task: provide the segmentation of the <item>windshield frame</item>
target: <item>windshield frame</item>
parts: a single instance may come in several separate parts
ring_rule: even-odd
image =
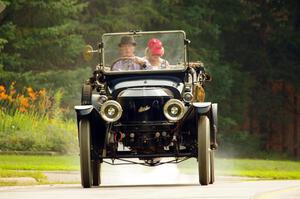
[[[148,70],[130,70],[124,71],[126,70],[120,71],[111,71],[105,70],[105,60],[105,47],[104,45],[101,52],[102,64],[101,62],[102,67],[101,70],[102,70],[104,74],[123,74],[142,73],[165,73],[179,71],[185,71],[187,66],[187,47],[184,43],[183,48],[183,55],[184,53],[183,60],[183,67],[179,69],[168,69]],[[111,36],[130,35],[138,35],[157,34],[163,34],[178,33],[183,34],[183,41],[186,40],[186,33],[182,30],[172,30],[168,31],[141,31],[125,32],[111,33],[107,33],[103,34],[101,38],[101,42],[103,43],[104,39],[104,37]]]

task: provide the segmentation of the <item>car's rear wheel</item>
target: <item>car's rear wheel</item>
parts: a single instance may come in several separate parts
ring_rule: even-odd
[[[198,165],[199,181],[201,185],[208,185],[210,181],[210,132],[210,126],[209,119],[205,116],[200,116],[198,120]]]
[[[80,153],[80,157],[81,177],[81,183],[84,188],[90,188],[92,184],[92,179],[91,150],[90,144],[91,144],[90,122],[86,119],[81,119],[79,122],[79,133]]]
[[[99,186],[101,183],[101,164],[99,160],[96,160],[92,161],[93,181],[93,186]]]
[[[214,165],[214,150],[211,150],[210,153],[210,184],[213,184],[215,182],[215,178]]]

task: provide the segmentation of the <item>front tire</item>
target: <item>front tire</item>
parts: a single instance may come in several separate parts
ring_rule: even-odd
[[[208,117],[204,116],[200,116],[198,120],[198,165],[199,181],[201,185],[208,185],[210,181],[210,131],[210,125]]]
[[[101,183],[101,164],[99,160],[94,160],[92,164],[93,182],[93,186],[99,186]]]
[[[90,124],[89,120],[85,119],[81,119],[79,123],[79,132],[80,152],[80,158],[81,178],[81,183],[84,188],[90,188],[92,184],[92,179],[91,150],[91,135]]]
[[[211,150],[210,153],[210,184],[213,184],[215,182],[215,178],[214,163],[215,162],[214,158],[215,160],[214,155],[214,150]]]

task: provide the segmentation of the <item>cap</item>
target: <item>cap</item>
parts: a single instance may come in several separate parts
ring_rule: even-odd
[[[149,40],[147,46],[149,49],[151,54],[154,55],[163,56],[164,52],[164,47],[163,49],[162,43],[159,39],[153,38]]]
[[[121,45],[127,44],[131,44],[135,46],[136,44],[136,42],[132,36],[123,36],[121,39],[119,45],[118,43],[119,48]]]

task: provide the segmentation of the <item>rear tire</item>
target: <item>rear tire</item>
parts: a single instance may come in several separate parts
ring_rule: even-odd
[[[81,178],[81,183],[84,188],[90,188],[92,184],[92,176],[91,153],[91,149],[90,145],[91,143],[90,128],[90,124],[89,120],[85,119],[81,119],[79,122],[79,133],[80,153],[80,158]]]
[[[82,88],[81,104],[82,105],[91,105],[92,103],[92,89],[91,85],[85,84],[84,84]]]
[[[204,116],[200,116],[198,122],[198,165],[199,181],[201,185],[208,185],[210,181],[210,125],[208,117]]]

